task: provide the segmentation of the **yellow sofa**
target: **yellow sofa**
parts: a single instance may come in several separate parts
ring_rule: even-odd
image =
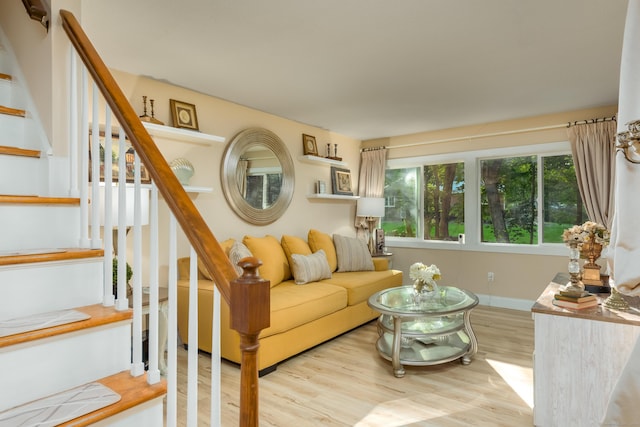
[[[379,315],[367,306],[367,299],[376,291],[402,285],[402,272],[388,269],[388,261],[383,258],[372,258],[367,254],[360,257],[370,271],[341,271],[359,269],[357,257],[344,253],[353,249],[357,239],[344,238],[332,237],[316,230],[309,230],[308,241],[298,237],[283,235],[280,241],[269,235],[260,238],[245,236],[241,245],[230,239],[221,244],[233,262],[232,248],[239,246],[246,248],[263,263],[259,270],[260,276],[271,281],[270,306],[271,310],[270,327],[262,331],[259,338],[258,369],[262,375],[276,369],[277,363],[374,319]],[[198,268],[198,348],[211,353],[213,284],[207,272]],[[181,258],[178,262],[178,329],[183,342],[188,345],[189,273],[189,258]],[[230,328],[229,307],[223,300],[221,304],[220,331],[221,357],[240,364],[239,335]],[[301,262],[320,259],[326,256],[327,272],[324,261],[320,261],[325,279],[299,284],[301,275]],[[336,245],[347,240],[351,246],[346,248],[344,243]]]

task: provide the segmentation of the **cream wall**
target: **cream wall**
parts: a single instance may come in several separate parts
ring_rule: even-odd
[[[280,219],[266,226],[254,226],[243,221],[230,209],[222,192],[220,177],[221,162],[226,144],[215,143],[209,146],[154,138],[168,162],[179,157],[187,158],[194,166],[195,172],[189,185],[211,187],[214,192],[191,195],[195,203],[217,239],[221,241],[228,238],[240,239],[246,234],[256,236],[270,234],[280,238],[284,233],[306,238],[309,229],[314,228],[330,233],[354,235],[353,218],[355,214],[356,201],[319,201],[306,199],[306,195],[314,191],[314,182],[322,178],[330,186],[330,170],[328,166],[303,163],[298,159],[302,154],[302,133],[315,136],[319,149],[326,147],[326,143],[338,144],[338,152],[351,170],[354,192],[357,192],[357,183],[360,141],[311,126],[289,120],[145,77],[136,76],[113,70],[114,77],[140,116],[143,111],[142,95],[154,100],[155,117],[166,124],[171,124],[169,98],[195,104],[200,131],[224,137],[228,142],[239,132],[250,127],[263,127],[275,133],[283,140],[293,158],[295,173],[295,183],[293,199],[289,207]],[[188,256],[188,246],[184,238],[180,241],[179,256]],[[165,210],[161,216],[160,229],[165,231],[168,221],[168,215]],[[161,253],[166,254],[167,242],[166,233],[161,233]],[[167,257],[161,261],[166,270]]]
[[[487,297],[484,301],[498,306],[516,304],[521,307],[528,305],[527,301],[502,301],[503,298],[519,300],[535,300],[557,272],[566,272],[568,258],[563,256],[520,254],[472,251],[462,249],[458,246],[453,250],[398,247],[393,247],[393,243],[388,243],[389,250],[393,252],[393,266],[406,272],[412,263],[418,261],[437,264],[443,274],[442,284],[461,286]],[[555,142],[567,141],[566,123],[589,119],[615,116],[617,109],[616,105],[493,123],[364,141],[363,146],[377,146],[384,145],[390,148],[388,154],[389,159],[498,148]],[[496,278],[490,283],[487,279],[487,272],[494,272]],[[553,128],[529,132],[524,129]],[[410,283],[409,277],[405,275],[405,285]],[[505,134],[493,136],[477,137],[490,134]]]

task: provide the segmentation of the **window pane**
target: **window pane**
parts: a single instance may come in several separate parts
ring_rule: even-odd
[[[519,244],[537,244],[537,170],[536,155],[519,157],[482,160],[480,164],[481,172],[481,241]]]
[[[457,240],[458,233],[464,233],[464,162],[439,165],[429,165],[424,167],[424,240]]]
[[[543,238],[543,243],[562,243],[562,236],[563,230],[575,224],[581,224],[588,219],[579,193],[572,156],[566,155],[545,157],[542,159],[543,167],[543,213],[544,217]]]
[[[418,188],[419,168],[405,168],[401,169],[387,169],[385,175],[385,184],[384,195],[386,203],[385,210],[385,215],[382,220],[382,226],[386,236],[411,237],[417,237],[418,199]]]

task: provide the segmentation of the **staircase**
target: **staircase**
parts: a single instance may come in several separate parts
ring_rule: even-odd
[[[50,154],[47,144],[36,137],[35,122],[27,109],[27,90],[12,76],[20,73],[8,47],[0,47],[0,427],[71,425],[161,426],[163,422],[163,399],[167,389],[164,381],[149,386],[145,375],[131,376],[131,310],[118,311],[113,307],[103,307],[104,258],[102,250],[80,248],[80,200],[60,192],[49,183]]]

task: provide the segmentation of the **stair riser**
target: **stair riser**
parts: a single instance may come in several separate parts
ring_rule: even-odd
[[[27,143],[25,126],[26,122],[25,118],[2,114],[0,114],[0,145],[17,147],[22,148],[30,148],[25,146]]]
[[[4,267],[0,268],[0,320],[7,320],[36,314],[94,304],[101,303],[103,293],[102,286],[103,264],[101,258],[78,262],[38,263],[19,266]]]
[[[96,328],[37,341],[29,344],[8,347],[0,351],[0,376],[2,383],[0,390],[0,411],[71,388],[129,369],[131,353],[130,330],[130,322],[122,322],[117,324]]]
[[[130,427],[153,426],[163,426],[163,398],[159,398],[138,406],[137,406],[100,422],[92,424],[93,427]]]
[[[47,165],[45,159],[4,155],[0,155],[0,194],[26,195],[47,194],[48,190],[45,186],[46,184],[46,171]]]
[[[12,81],[0,78],[0,105],[8,106],[12,106]],[[0,72],[2,72],[1,68]]]
[[[80,210],[78,206],[25,205],[3,205],[0,211],[0,251],[14,251],[27,249],[44,248],[77,247],[80,240],[79,224]]]

